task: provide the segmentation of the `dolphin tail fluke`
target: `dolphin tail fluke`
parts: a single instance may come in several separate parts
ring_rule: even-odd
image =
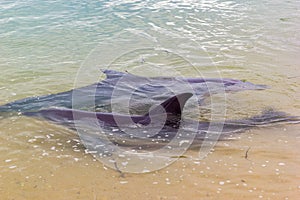
[[[263,111],[261,115],[254,116],[248,119],[251,124],[258,126],[265,126],[274,124],[285,123],[300,123],[300,117],[298,116],[291,116],[284,112],[273,110],[275,109],[267,109]]]
[[[259,115],[254,116],[246,119],[240,120],[236,120],[228,121],[225,123],[225,127],[237,127],[244,128],[261,127],[279,124],[298,123],[300,123],[300,117],[298,116],[292,116],[287,114],[287,113],[279,111],[275,111],[274,109],[266,109]]]
[[[295,124],[300,123],[300,116],[292,116],[287,114],[287,113],[279,111],[276,111],[272,109],[266,109],[260,114],[249,118],[238,120],[227,120],[223,123],[221,123],[215,122],[214,126],[218,126],[221,128],[222,132],[220,136],[221,139],[228,137],[231,137],[233,133],[239,133],[254,128],[266,127],[274,125],[287,124]],[[210,122],[199,122],[199,124],[200,130],[207,131],[210,125]],[[203,134],[198,134],[197,136],[197,140],[204,140],[207,135]],[[215,139],[215,136],[211,137]]]

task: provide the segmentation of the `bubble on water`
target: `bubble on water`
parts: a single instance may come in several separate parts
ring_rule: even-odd
[[[173,22],[166,22],[166,25],[173,26],[176,24]]]
[[[181,146],[185,143],[189,144],[191,142],[188,140],[182,140],[179,142],[179,146]]]
[[[32,143],[36,141],[36,139],[29,139],[28,142],[31,143]]]
[[[46,152],[43,152],[42,155],[43,156],[47,156],[50,155]]]
[[[200,165],[200,161],[194,161],[194,164],[199,165]]]

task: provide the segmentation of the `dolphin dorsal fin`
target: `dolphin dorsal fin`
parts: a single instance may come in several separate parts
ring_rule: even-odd
[[[182,113],[183,108],[189,98],[193,96],[193,94],[191,93],[183,93],[173,96],[162,103],[160,105],[150,109],[149,113],[145,114],[148,115],[151,113],[154,114],[158,114],[162,112],[162,107],[166,113],[166,114],[171,115],[175,115],[180,116]]]
[[[173,96],[162,103],[160,105],[150,108],[149,112],[145,115],[143,120],[139,121],[140,124],[147,125],[151,123],[159,123],[163,122],[165,127],[166,126],[171,126],[174,128],[178,128],[180,125],[182,114],[181,116],[182,112],[184,106],[189,98],[194,94],[191,93],[183,93]],[[160,118],[165,114],[166,114],[166,118]],[[151,117],[153,116],[158,116],[156,117]]]

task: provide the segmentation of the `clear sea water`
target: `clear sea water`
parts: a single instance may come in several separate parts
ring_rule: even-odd
[[[109,63],[116,69],[121,69],[146,76],[153,75],[174,75],[168,70],[175,69],[185,76],[199,76],[193,72],[196,68],[204,77],[227,77],[246,80],[254,83],[270,85],[270,89],[263,91],[249,91],[227,95],[226,103],[228,118],[238,118],[256,114],[266,107],[272,107],[294,115],[300,115],[300,0],[251,1],[235,0],[167,0],[163,1],[147,0],[110,1],[104,0],[77,1],[49,0],[42,1],[34,0],[0,1],[0,104],[31,96],[55,93],[73,88],[78,77],[77,73],[80,67],[94,66],[98,69],[107,68]],[[238,140],[219,142],[212,153],[205,159],[200,161],[189,159],[189,155],[198,153],[193,151],[170,166],[156,172],[145,174],[127,174],[123,177],[117,172],[107,168],[87,154],[73,131],[41,121],[20,116],[0,119],[0,199],[172,199],[297,199],[300,195],[300,163],[299,148],[300,140],[299,125],[278,126],[271,128],[254,130],[240,135]],[[131,61],[131,56],[150,46],[167,49],[177,54],[165,69],[158,64],[166,61],[163,55],[156,55],[154,65],[136,67]],[[194,66],[193,70],[182,63],[182,57]],[[86,83],[95,81],[86,76]],[[244,158],[248,148],[248,159]]]

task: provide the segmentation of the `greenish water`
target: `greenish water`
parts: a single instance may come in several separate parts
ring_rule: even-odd
[[[173,75],[169,69],[177,69],[181,75],[188,76],[200,75],[175,58],[166,69],[158,65],[148,66],[133,66],[129,54],[121,54],[128,51],[151,46],[169,49],[189,62],[206,77],[227,77],[246,80],[255,83],[268,85],[272,88],[264,91],[250,91],[227,95],[227,118],[239,118],[256,114],[265,107],[272,107],[294,115],[299,115],[300,107],[300,60],[300,1],[241,1],[210,0],[142,1],[65,1],[61,0],[45,1],[6,1],[0,2],[0,104],[30,96],[56,93],[74,88],[78,79],[77,72],[81,66],[95,66],[99,68],[107,68],[106,64],[111,62],[114,69],[126,69],[133,73],[144,75]],[[79,138],[74,132],[45,122],[19,116],[0,120],[0,199],[7,199],[162,199],[242,199],[297,199],[300,191],[299,175],[300,158],[298,154],[299,140],[299,125],[278,126],[274,128],[257,130],[242,134],[238,140],[234,141],[219,142],[212,154],[200,162],[190,158],[198,152],[188,152],[189,156],[158,172],[140,175],[127,175],[120,177],[119,173],[107,168],[84,152],[83,146],[77,142]],[[243,157],[248,147],[251,147],[248,161]],[[164,56],[157,55],[156,63],[164,62]],[[87,75],[84,79],[86,83],[94,81]]]

